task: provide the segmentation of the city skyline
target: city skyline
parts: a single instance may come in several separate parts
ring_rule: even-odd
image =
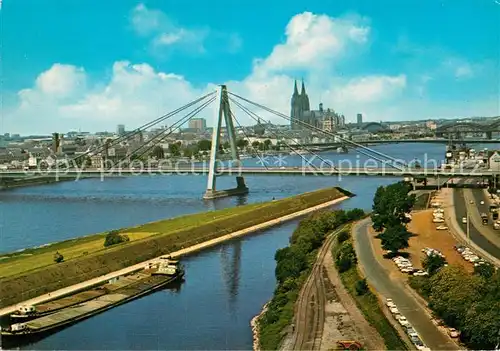
[[[221,4],[216,17],[206,16],[209,4],[201,3],[188,9],[167,3],[127,1],[101,4],[99,12],[93,11],[90,2],[76,3],[60,17],[61,3],[22,0],[4,3],[1,13],[4,29],[3,96],[2,133],[40,134],[75,129],[94,131],[116,129],[116,125],[138,126],[180,106],[223,83],[232,91],[285,113],[290,109],[290,89],[295,79],[305,78],[312,107],[321,102],[346,116],[346,122],[355,122],[357,113],[362,113],[364,121],[417,120],[500,115],[498,103],[497,55],[498,39],[491,34],[499,31],[498,16],[500,7],[492,1],[447,1],[424,4],[420,1],[388,2],[392,11],[381,10],[367,1],[326,4],[312,1],[306,8],[298,2],[291,2],[286,10],[276,4],[263,13],[260,4]],[[208,111],[203,116],[212,127],[212,113]],[[254,17],[261,17],[262,26],[255,26]],[[243,124],[253,124],[240,113]],[[270,118],[274,123],[283,124],[287,122]],[[28,14],[23,10],[28,6],[33,10]],[[230,16],[239,11],[246,16]]]

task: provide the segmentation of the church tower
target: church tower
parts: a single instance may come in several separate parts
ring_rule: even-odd
[[[302,78],[302,84],[300,98],[303,112],[304,111],[310,111],[310,105],[308,96],[306,92],[304,81]]]
[[[292,119],[291,123],[291,127],[293,130],[300,129],[300,125],[293,119],[296,119],[301,120],[302,110],[301,96],[299,95],[296,81],[295,79],[294,86],[294,92],[292,96],[291,103],[291,111],[290,115]]]

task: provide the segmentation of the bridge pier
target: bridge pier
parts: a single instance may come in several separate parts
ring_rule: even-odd
[[[234,164],[240,166],[240,161],[236,141],[236,134],[232,118],[232,117],[226,85],[222,85],[217,88],[216,107],[211,149],[207,189],[202,199],[212,199],[230,196],[247,194],[249,190],[245,183],[244,179],[241,175],[236,177],[237,186],[235,188],[224,190],[216,190],[216,179],[218,162],[217,158],[220,146],[220,135],[223,116],[226,125],[233,163]]]

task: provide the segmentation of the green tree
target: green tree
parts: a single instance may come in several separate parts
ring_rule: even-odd
[[[54,261],[57,263],[59,263],[63,261],[64,259],[63,255],[61,254],[57,251],[54,255]]]
[[[446,260],[442,257],[438,255],[434,254],[428,256],[423,260],[422,264],[423,266],[431,276],[433,275],[446,264]]]
[[[206,139],[205,139],[198,141],[197,146],[200,151],[209,151],[211,148],[211,141]]]
[[[399,224],[405,224],[410,222],[408,215],[411,211],[415,203],[415,194],[410,195],[408,194],[411,189],[405,182],[399,182],[385,187],[379,187],[375,194],[373,202],[373,213],[371,217],[373,224],[373,228],[377,231],[381,231],[385,228]]]
[[[376,236],[381,240],[382,246],[384,250],[392,251],[394,253],[409,246],[408,242],[411,234],[407,229],[405,225],[401,224],[397,224],[391,226],[387,228],[381,233]]]
[[[474,301],[479,300],[484,290],[484,286],[481,278],[469,274],[460,266],[450,265],[439,270],[435,275],[430,278],[430,293],[429,306],[450,326],[461,329],[466,318],[468,310]]]
[[[169,152],[171,156],[177,157],[181,155],[180,151],[181,147],[181,143],[179,142],[175,142],[177,143],[170,143],[168,147],[169,148]]]
[[[265,139],[263,143],[264,145],[264,150],[269,150],[272,143],[270,139],[266,139],[266,141]]]
[[[183,156],[189,158],[191,158],[193,156],[193,152],[191,148],[185,148],[183,151]]]
[[[369,289],[368,286],[366,279],[362,279],[355,282],[355,290],[357,295],[359,296],[363,295],[367,293]]]
[[[228,149],[230,148],[230,143],[227,141],[226,140],[223,144],[223,148],[227,150]]]
[[[121,234],[118,231],[114,230],[109,232],[108,233],[105,238],[104,247],[106,247],[118,244],[129,241],[129,237],[127,235]]]
[[[152,157],[156,157],[158,159],[163,159],[164,157],[164,149],[160,145],[156,145],[153,149],[150,154]]]
[[[260,146],[260,142],[258,141],[253,141],[251,145],[252,145],[252,147],[256,150],[258,150]]]
[[[243,149],[247,147],[249,143],[248,144],[248,140],[244,139],[238,139],[236,143],[236,144],[239,149]]]
[[[305,267],[306,262],[304,254],[299,250],[295,250],[289,247],[287,247],[277,251],[275,255],[275,259],[277,263],[275,270],[275,276],[279,283],[283,282],[289,278],[298,278]]]
[[[487,262],[483,263],[485,264],[480,264],[474,267],[474,274],[475,274],[484,278],[488,279],[492,277],[495,272],[495,267],[491,264]]]

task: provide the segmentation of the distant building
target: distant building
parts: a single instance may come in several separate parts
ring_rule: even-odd
[[[125,133],[125,125],[121,124],[119,124],[118,123],[117,128],[116,134],[120,135],[124,135]]]
[[[307,124],[315,127],[332,131],[341,128],[345,128],[345,116],[338,114],[332,109],[328,108],[325,110],[322,103],[319,104],[319,110],[311,110],[310,105],[309,98],[306,92],[304,81],[302,81],[301,93],[299,94],[296,80],[294,86],[294,90],[291,101],[291,126],[292,130],[301,130],[308,129]]]
[[[426,127],[431,130],[435,130],[437,129],[437,125],[436,122],[432,121],[427,121],[426,123]]]
[[[361,127],[363,123],[363,117],[361,113],[358,113],[357,116],[357,123],[358,127]]]
[[[189,129],[196,130],[200,132],[204,132],[206,128],[206,120],[203,118],[192,118],[189,122],[188,127]]]

